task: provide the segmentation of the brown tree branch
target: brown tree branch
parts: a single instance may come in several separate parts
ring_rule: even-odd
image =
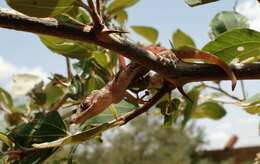
[[[214,65],[208,64],[194,64],[179,62],[177,62],[175,66],[166,66],[159,62],[158,63],[157,57],[150,52],[131,43],[126,40],[115,35],[111,33],[109,38],[105,38],[102,36],[95,35],[97,34],[92,31],[88,31],[83,27],[85,26],[66,24],[58,22],[54,19],[44,19],[34,18],[22,15],[12,11],[8,11],[0,9],[0,27],[5,28],[34,33],[37,34],[42,34],[60,37],[68,39],[80,41],[93,43],[117,52],[145,67],[155,71],[162,75],[168,79],[173,79],[178,80],[185,83],[197,81],[224,80],[228,79],[225,73],[218,67]],[[258,63],[256,64],[234,65],[232,68],[236,74],[238,79],[260,79],[260,64]]]

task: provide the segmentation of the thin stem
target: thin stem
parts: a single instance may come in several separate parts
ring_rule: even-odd
[[[122,119],[123,117],[124,123],[122,124],[125,124],[130,121],[137,117],[138,116],[148,111],[153,106],[167,93],[168,93],[169,89],[169,88],[165,86],[159,90],[144,106],[138,109],[132,111],[128,113],[121,117]]]
[[[239,81],[241,82],[241,87],[243,96],[243,100],[246,100],[247,97],[245,88],[244,81],[243,80]]]
[[[177,79],[186,83],[191,82],[205,81],[209,81],[216,80],[216,81],[225,80],[229,79],[225,73],[222,69],[215,65],[209,64],[192,64],[180,62],[177,63],[173,66],[165,66],[160,62],[157,61],[157,58],[146,50],[131,43],[123,38],[118,37],[113,37],[113,40],[104,40],[101,38],[96,36],[95,33],[86,31],[84,30],[84,26],[67,24],[61,23],[52,19],[51,20],[34,18],[22,15],[17,14],[14,12],[7,12],[0,9],[0,27],[5,28],[29,32],[37,34],[42,34],[65,38],[84,42],[88,42],[107,48],[116,52],[147,68],[155,71],[163,76],[168,79]],[[239,64],[231,66],[231,67],[237,76],[237,79],[260,79],[260,66],[259,62],[254,64]]]
[[[66,61],[67,75],[67,76],[69,82],[71,80],[73,76],[71,68],[71,65],[69,57],[66,57]]]
[[[216,87],[207,85],[205,85],[206,87],[220,92],[229,97],[235,100],[239,101],[243,101],[243,100],[237,97],[230,94],[224,90],[220,87]]]

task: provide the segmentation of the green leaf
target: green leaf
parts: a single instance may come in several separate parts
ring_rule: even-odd
[[[107,110],[98,115],[94,117],[87,121],[86,120],[86,125],[90,125],[95,124],[93,125],[105,123],[110,121],[114,119],[115,118],[115,114],[111,113],[111,111],[109,110]],[[131,111],[137,107],[125,101],[121,101],[120,103],[112,105],[115,107],[117,117],[118,116],[120,116],[130,111]]]
[[[112,104],[108,107],[108,108],[114,118],[117,118],[118,114],[116,107]]]
[[[178,116],[179,112],[178,111],[180,103],[181,103],[179,99],[174,99],[169,102],[167,102],[163,108],[161,108],[162,113],[164,116],[164,120],[163,127],[166,128],[171,128],[173,123],[176,123]]]
[[[39,35],[41,42],[48,48],[55,53],[61,54],[62,55],[66,57],[74,58],[79,59],[83,59],[90,56],[91,54],[91,50],[92,50],[96,49],[94,45],[78,42],[56,37],[44,35]]]
[[[110,57],[107,53],[100,51],[97,51],[93,52],[93,54],[94,58],[98,64],[104,68],[106,68],[108,65],[110,61]]]
[[[47,148],[58,147],[69,144],[78,144],[91,139],[95,138],[95,137],[100,135],[103,132],[118,125],[116,121],[110,121],[112,122],[105,123],[96,127],[94,127],[92,128],[82,132],[74,135],[70,135],[62,138],[55,141],[42,143],[38,144],[33,144],[32,146],[36,148],[41,148],[39,149]]]
[[[84,96],[85,91],[84,86],[84,85],[81,80],[79,76],[77,76],[77,75],[73,77],[70,85],[68,89],[68,94],[67,92],[68,97],[69,97],[74,100],[78,100],[79,99],[83,96]]]
[[[214,120],[218,120],[222,118],[226,115],[226,111],[225,110],[222,106],[215,102],[206,102],[204,103],[199,105],[194,111],[192,115],[193,118],[209,118]]]
[[[75,0],[6,0],[7,4],[12,8],[24,14],[35,17],[54,17],[63,13],[70,10],[73,6],[73,2],[74,4]]]
[[[0,133],[0,140],[5,144],[10,147],[13,147],[15,145],[11,139],[5,134],[1,132]]]
[[[260,33],[256,31],[249,29],[236,29],[224,33],[222,34],[213,41],[210,42],[204,46],[203,50],[218,56],[219,57],[223,60],[228,63],[235,59],[239,59],[241,61],[245,60],[252,57],[259,58],[260,56]]]
[[[3,104],[8,110],[12,111],[13,107],[13,100],[11,95],[1,87],[0,88],[0,103],[4,103]]]
[[[136,4],[139,0],[115,0],[108,6],[107,10],[108,14],[112,15],[121,11]]]
[[[37,142],[37,143],[41,142],[52,141],[57,139],[68,135],[66,126],[59,114],[58,112],[50,112],[45,116],[41,114],[37,116],[36,120],[37,122],[34,128],[34,129],[38,129],[35,131],[30,135],[33,139],[34,143]]]
[[[71,24],[82,25],[89,24],[91,21],[89,16],[87,12],[84,8],[76,6],[75,6],[68,12],[63,14],[56,17],[55,18],[60,22]]]
[[[15,143],[21,146],[25,147],[30,148],[32,144],[36,143],[49,142],[65,137],[68,135],[66,126],[63,121],[58,112],[50,112],[46,114],[44,113],[37,113],[35,119],[31,122],[22,124],[17,126],[12,130],[10,132],[8,135]],[[41,163],[43,161],[51,155],[58,149],[55,148],[52,148],[48,149],[43,149],[31,152],[32,153],[25,154],[22,159],[19,160],[19,163],[24,164],[32,163],[33,164]]]
[[[257,93],[257,94],[251,97],[244,102],[242,103],[244,104],[242,104],[246,111],[251,114],[259,114],[260,112],[260,93]]]
[[[43,85],[43,80],[39,76],[28,74],[18,74],[13,76],[12,85],[12,93],[16,94],[17,95],[25,95],[31,91],[33,89],[37,87],[42,87]]]
[[[185,0],[185,1],[188,5],[192,7],[205,4],[218,1],[220,0]]]
[[[158,32],[155,28],[146,26],[131,26],[132,30],[136,32],[138,34],[146,39],[152,43],[155,44],[158,38],[159,33]]]
[[[249,98],[245,101],[245,103],[250,104],[255,104],[260,103],[260,93],[257,93],[257,94]]]
[[[44,107],[48,109],[54,104],[64,95],[64,91],[59,87],[56,85],[55,85],[53,81],[52,81],[48,83],[44,90],[44,92],[46,96],[46,101],[44,105]]]
[[[238,28],[248,28],[249,26],[248,19],[244,16],[234,11],[223,11],[218,13],[217,13],[212,20],[210,24],[211,30],[213,36],[216,37],[225,32],[228,31]]]
[[[92,91],[101,89],[104,85],[105,87],[105,83],[104,81],[101,77],[94,73],[93,72],[87,82],[87,93],[91,93]]]
[[[128,15],[126,11],[124,10],[122,10],[115,15],[115,20],[122,26],[125,24],[128,18]]]
[[[201,92],[202,88],[200,87],[194,87],[191,91],[187,93],[188,97],[192,100],[192,102],[186,98],[185,99],[186,104],[184,110],[184,118],[182,122],[182,123],[183,128],[190,119],[192,115],[192,114],[197,107],[198,103],[199,96]]]
[[[187,47],[196,48],[196,46],[192,38],[185,33],[179,29],[177,29],[177,31],[173,33],[172,37],[173,45],[174,43],[174,48],[179,49],[183,47]]]

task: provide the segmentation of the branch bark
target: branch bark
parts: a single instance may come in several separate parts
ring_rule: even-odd
[[[150,52],[142,48],[138,47],[126,40],[115,35],[116,34],[111,34],[113,39],[105,40],[98,36],[94,33],[83,28],[85,26],[67,24],[61,23],[53,19],[42,19],[30,17],[11,11],[0,9],[0,27],[10,29],[21,31],[29,32],[37,34],[42,34],[60,37],[68,39],[92,43],[96,44],[103,47],[117,52],[147,68],[155,71],[168,79],[173,79],[178,80],[185,83],[199,81],[224,80],[228,79],[228,78],[222,69],[214,65],[208,64],[193,64],[181,62],[177,62],[175,66],[166,66],[161,63],[157,61],[157,57]],[[238,79],[260,79],[260,63],[252,64],[236,65],[232,66],[232,68],[236,74]]]

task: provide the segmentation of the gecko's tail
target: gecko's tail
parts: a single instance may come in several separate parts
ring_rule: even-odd
[[[221,68],[223,69],[228,76],[232,82],[232,90],[234,90],[236,86],[237,82],[237,80],[236,76],[234,72],[229,66],[229,65],[222,60],[218,57],[212,54],[211,54],[204,52],[196,50],[180,51],[173,50],[173,51],[178,58],[181,59],[197,59],[210,62],[210,63],[215,64]]]

